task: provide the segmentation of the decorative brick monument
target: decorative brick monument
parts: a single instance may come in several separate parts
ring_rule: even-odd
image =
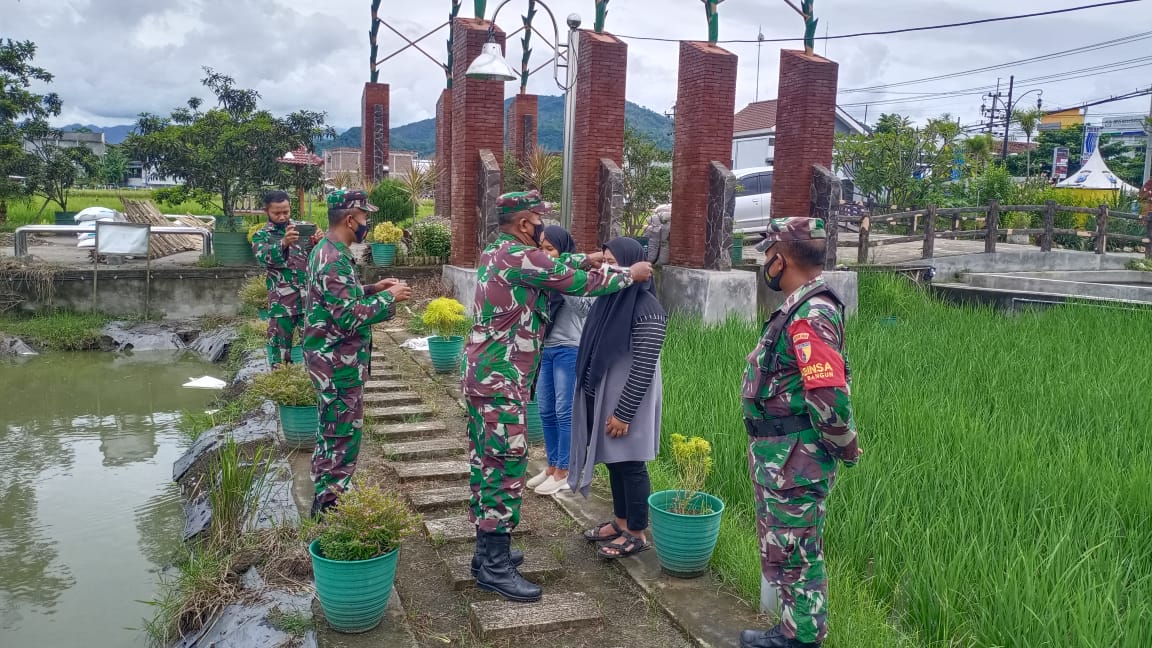
[[[478,177],[481,162],[480,151],[486,149],[493,152],[498,165],[503,166],[504,133],[503,82],[471,79],[465,76],[468,66],[481,53],[483,45],[488,41],[490,27],[495,42],[504,47],[505,33],[488,21],[456,17],[453,26],[453,87],[451,93],[451,218],[452,242],[451,265],[474,268],[479,255],[478,238]]]
[[[386,178],[389,161],[389,84],[367,82],[362,93],[362,138],[361,145],[362,155],[361,168],[364,175],[371,183]]]
[[[815,54],[796,50],[781,50],[780,67],[771,215],[775,217],[805,217],[812,214],[813,168],[815,164],[831,170],[834,139],[838,64]]]
[[[603,243],[599,218],[600,197],[601,159],[612,160],[618,167],[623,165],[625,96],[627,64],[627,44],[610,34],[583,30],[579,32],[573,147],[572,196],[572,234],[580,250],[593,250]],[[731,130],[728,135],[730,147]]]
[[[442,92],[436,106],[436,126],[435,161],[437,172],[434,190],[435,194],[435,217],[447,219],[451,217],[452,165],[451,137],[452,131],[452,88],[446,88]]]
[[[512,153],[522,169],[537,143],[538,139],[538,96],[530,94],[519,94],[513,98],[507,114],[507,122],[505,130],[507,137],[505,145],[506,153]]]
[[[724,269],[716,264],[719,254],[708,255],[708,232],[722,232],[722,223],[714,223],[710,229],[708,223],[709,188],[713,162],[718,162],[726,168],[731,168],[733,126],[738,57],[714,43],[698,42],[681,42],[674,136],[672,201],[672,219],[670,235],[670,263],[675,266],[699,269],[709,268],[708,262],[710,255],[716,270]]]

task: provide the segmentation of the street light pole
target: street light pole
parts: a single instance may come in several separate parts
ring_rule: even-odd
[[[1014,86],[1014,75],[1011,75],[1006,106],[1005,115],[1005,127],[1002,148],[1002,161],[1006,160],[1008,151],[1008,138],[1012,115],[1013,105],[1012,99]]]
[[[563,162],[562,173],[561,204],[560,222],[563,228],[570,230],[572,221],[574,155],[575,100],[577,81],[578,53],[578,36],[577,31],[581,22],[578,16],[571,14],[566,21],[569,27],[568,42],[567,89],[565,89],[564,100]]]
[[[1143,175],[1143,184],[1146,185],[1152,178],[1152,102],[1150,104],[1148,120],[1145,125],[1146,135],[1146,140],[1145,159]]]

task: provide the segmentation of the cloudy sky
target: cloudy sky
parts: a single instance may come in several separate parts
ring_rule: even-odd
[[[259,89],[265,106],[278,113],[304,108],[327,111],[330,123],[342,128],[357,124],[361,86],[367,78],[370,0],[0,0],[0,37],[34,40],[40,47],[36,62],[57,76],[53,88],[65,101],[61,123],[81,122],[102,125],[131,123],[141,111],[165,113],[191,96],[203,96],[201,66],[208,66],[235,77],[241,86]],[[919,33],[828,41],[825,54],[840,63],[840,90],[888,84],[1036,57],[1152,30],[1152,1],[1145,1],[1061,15]],[[982,91],[1014,73],[1025,89],[1042,88],[1045,108],[1069,105],[1152,86],[1151,31],[1146,38],[1086,53],[871,93],[841,93],[840,103],[855,116],[874,122],[881,111],[897,111],[918,118],[949,112],[966,123],[978,122]],[[1100,0],[817,0],[820,36],[944,23],[1094,4]],[[707,35],[701,0],[613,0],[607,30],[625,36],[699,39]],[[443,72],[417,52],[409,50],[384,65],[380,80],[391,84],[393,126],[434,116],[435,100],[444,84]],[[662,113],[676,102],[677,44],[626,38],[629,43],[628,99]],[[729,0],[721,5],[720,39],[755,39],[759,27],[768,39],[802,35],[802,22],[782,0]],[[450,0],[383,1],[382,17],[413,39],[445,21]],[[751,42],[725,45],[740,57],[737,108],[753,100],[756,93],[757,46]],[[779,48],[792,44],[768,43],[760,51],[760,99],[775,98]],[[594,0],[547,0],[559,19],[575,11],[591,26]],[[1094,108],[1096,114],[1148,111],[1148,97]],[[528,0],[516,0],[502,11],[497,20],[505,30],[515,29]],[[559,94],[547,69],[533,77],[529,90],[542,94]],[[403,41],[381,28],[381,56],[401,46]],[[433,55],[443,57],[446,30],[424,41]],[[1027,79],[1066,73],[1064,78],[1027,86]],[[919,94],[962,90],[967,94],[926,99]],[[537,40],[534,57],[546,61],[546,47]],[[537,20],[543,32],[551,29],[542,10]],[[513,62],[520,59],[517,41],[508,51]],[[461,15],[472,16],[472,2],[465,2]],[[489,17],[500,2],[489,0]],[[817,42],[817,53],[825,53],[825,43]],[[1023,104],[1034,105],[1035,92]]]

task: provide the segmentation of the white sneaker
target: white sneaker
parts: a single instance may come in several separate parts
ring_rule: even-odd
[[[535,488],[536,493],[543,496],[552,495],[562,491],[571,490],[566,477],[564,480],[558,480],[554,477],[549,477],[547,480]]]
[[[529,488],[534,489],[542,484],[550,478],[550,476],[546,470],[529,479],[526,483],[526,487]]]

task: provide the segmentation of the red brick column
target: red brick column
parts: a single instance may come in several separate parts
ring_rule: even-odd
[[[480,166],[480,149],[489,149],[496,155],[499,165],[503,166],[504,120],[503,102],[504,96],[504,82],[468,79],[465,75],[467,68],[480,53],[488,38],[489,22],[475,19],[456,18],[453,26],[454,32],[451,151],[451,205],[452,249],[451,263],[457,266],[474,267],[479,255],[477,231],[478,177]],[[494,35],[495,41],[503,46],[505,38],[504,32],[497,27]]]
[[[806,54],[802,51],[781,50],[780,67],[771,216],[776,217],[806,217],[810,216],[813,165],[819,164],[826,168],[832,168],[838,64],[819,56]]]
[[[705,268],[707,219],[710,164],[715,161],[731,168],[733,125],[738,56],[718,46],[702,42],[680,42],[678,90],[674,128],[672,219],[669,243],[671,265],[693,268]]]
[[[435,191],[435,217],[448,219],[451,215],[451,185],[452,179],[451,172],[452,166],[451,145],[452,123],[452,92],[451,88],[444,88],[436,106],[436,129],[435,160],[437,172]]]
[[[579,34],[573,148],[572,193],[572,233],[580,250],[591,250],[600,245],[599,200],[600,162],[604,157],[622,166],[623,162],[625,97],[627,64],[627,44],[610,34],[581,30]]]
[[[389,85],[369,82],[365,84],[362,96],[362,162],[361,166],[364,176],[370,181],[375,182],[386,176],[382,168],[389,164]]]
[[[528,94],[518,94],[512,101],[508,114],[506,151],[512,152],[522,168],[538,140],[538,96]]]

